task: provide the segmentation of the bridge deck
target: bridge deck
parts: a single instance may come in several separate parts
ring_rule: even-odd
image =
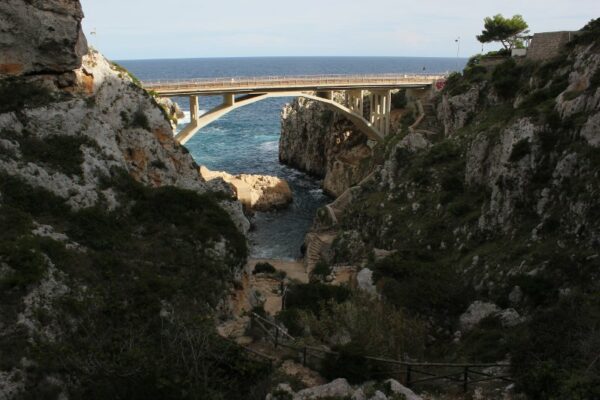
[[[420,87],[427,86],[446,77],[442,75],[408,74],[380,74],[378,75],[323,75],[254,77],[207,78],[172,81],[154,81],[142,82],[145,88],[163,96],[224,94],[225,93],[258,93],[296,91],[343,90],[354,89],[382,89]]]

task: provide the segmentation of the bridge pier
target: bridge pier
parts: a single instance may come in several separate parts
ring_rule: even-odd
[[[191,96],[189,97],[190,109],[190,117],[191,121],[190,122],[198,121],[199,117],[199,105],[198,96]]]
[[[359,89],[360,90],[348,90],[345,92],[346,96],[346,101],[349,109],[358,115],[363,116],[364,112],[364,101],[363,97],[364,95],[364,91]]]
[[[370,95],[370,122],[384,137],[389,133],[390,125],[391,103],[391,90],[378,90],[376,91],[372,91]]]
[[[232,93],[225,93],[227,94],[223,94],[223,105],[228,106],[233,106],[235,102],[235,95]]]

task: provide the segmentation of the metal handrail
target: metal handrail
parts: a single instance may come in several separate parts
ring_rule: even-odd
[[[435,74],[412,73],[408,74],[354,74],[346,75],[342,74],[322,75],[275,76],[237,77],[229,77],[178,79],[155,80],[151,81],[143,81],[143,86],[149,89],[166,86],[174,87],[187,87],[200,85],[208,87],[212,87],[216,86],[221,87],[230,86],[241,87],[254,86],[262,84],[271,84],[290,85],[305,84],[309,83],[314,84],[325,84],[323,85],[345,83],[349,84],[372,83],[391,83],[413,81],[433,81],[446,78],[448,74]]]

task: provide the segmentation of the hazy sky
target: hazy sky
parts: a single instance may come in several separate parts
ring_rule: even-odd
[[[468,56],[481,51],[481,46],[474,37],[481,32],[484,17],[499,13],[506,15],[522,14],[530,26],[532,32],[579,29],[592,18],[600,17],[600,0],[295,0],[82,0],[85,13],[84,30],[91,44],[113,59],[180,58],[250,56],[439,56],[455,57],[457,52],[456,38],[461,37],[461,56]],[[485,52],[494,49],[494,45],[486,45]],[[89,35],[94,29],[97,35]]]

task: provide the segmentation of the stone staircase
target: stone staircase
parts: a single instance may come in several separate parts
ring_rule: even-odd
[[[322,259],[324,254],[328,251],[335,237],[335,232],[328,231],[326,232],[312,232],[308,233],[305,240],[306,246],[306,250],[304,258],[304,261],[307,273],[310,273],[315,267],[318,262]]]
[[[434,105],[429,102],[422,104],[422,117],[419,122],[411,127],[413,132],[422,134],[426,136],[436,135],[440,133],[440,129],[436,114]]]

